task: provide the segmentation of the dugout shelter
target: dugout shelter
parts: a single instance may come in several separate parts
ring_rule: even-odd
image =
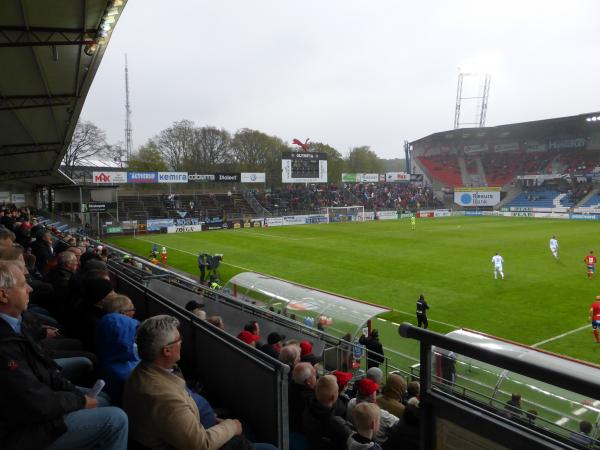
[[[320,323],[322,328],[332,335],[340,338],[349,333],[353,340],[370,328],[370,321],[379,314],[390,312],[390,308],[331,293],[314,288],[254,272],[244,272],[234,276],[226,283],[225,287],[232,296],[246,302],[255,302],[265,308],[275,312],[279,312],[307,325],[317,327]]]

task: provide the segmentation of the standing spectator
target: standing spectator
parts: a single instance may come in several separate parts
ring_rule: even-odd
[[[425,295],[421,294],[416,304],[416,313],[419,329],[423,324],[423,328],[426,329],[428,328],[427,310],[429,309],[429,306],[425,300],[424,296]]]
[[[588,446],[594,442],[590,435],[593,427],[591,423],[584,420],[579,423],[579,427],[580,431],[578,432],[572,432],[569,439],[574,442],[586,446]]]
[[[27,307],[30,288],[26,281],[21,268],[13,262],[0,262],[0,358],[8,364],[0,373],[0,440],[4,450],[39,448],[54,450],[68,448],[97,448],[123,450],[127,449],[128,423],[127,417],[119,408],[107,407],[106,402],[90,397],[62,377],[55,364],[39,352],[38,347],[32,344],[32,339],[21,326],[21,316]]]
[[[360,337],[359,342],[360,344],[365,345],[367,352],[366,351],[367,363],[367,368],[378,367],[385,360],[383,347],[379,340],[379,334],[377,329],[373,329],[368,337],[362,336]]]
[[[198,256],[198,265],[200,273],[200,283],[203,284],[206,278],[206,271],[208,264],[207,259],[208,255],[204,253],[200,253]]]
[[[513,393],[510,400],[507,401],[505,405],[505,410],[509,418],[513,419],[517,419],[521,417],[524,413],[522,409],[522,399],[521,394],[517,393]]]
[[[260,350],[276,359],[279,359],[281,348],[282,341],[285,339],[285,336],[280,334],[276,332],[273,332],[268,335],[267,340],[267,344],[260,347]]]

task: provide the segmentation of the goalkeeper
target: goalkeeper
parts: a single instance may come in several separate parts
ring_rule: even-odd
[[[416,229],[416,219],[415,215],[412,215],[410,221],[411,219],[411,228],[414,232]]]

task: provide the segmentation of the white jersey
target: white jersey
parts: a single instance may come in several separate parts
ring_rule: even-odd
[[[494,255],[492,258],[492,263],[493,263],[495,267],[497,267],[501,268],[503,264],[503,260],[502,256],[498,255]]]
[[[551,250],[555,250],[558,249],[559,245],[557,239],[553,238],[551,238],[549,242],[549,245]]]

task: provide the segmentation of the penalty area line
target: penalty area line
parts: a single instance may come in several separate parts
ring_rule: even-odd
[[[548,343],[562,338],[575,333],[581,331],[590,326],[591,325],[587,324],[583,326],[550,338],[531,345],[531,347],[538,347]]]
[[[135,237],[135,239],[150,243],[155,244],[166,247],[166,248],[180,252],[195,256],[198,254],[170,246],[169,246],[159,242],[155,242],[150,240],[137,237]],[[236,265],[223,261],[221,261],[221,264],[228,265],[228,266],[238,268],[242,270],[253,272],[255,270]]]

